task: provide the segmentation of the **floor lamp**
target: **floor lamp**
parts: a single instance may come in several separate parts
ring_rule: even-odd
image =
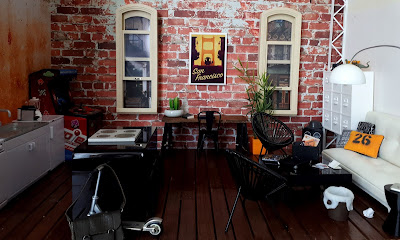
[[[399,46],[391,45],[376,45],[359,50],[351,59],[349,64],[344,64],[340,65],[332,70],[329,80],[330,83],[341,84],[365,84],[366,82],[365,76],[362,70],[358,67],[352,64],[351,63],[355,56],[359,53],[366,50],[374,48],[383,47],[388,47],[400,49],[400,47]]]

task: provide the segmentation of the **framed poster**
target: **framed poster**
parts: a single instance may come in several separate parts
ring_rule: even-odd
[[[190,50],[189,54],[190,64],[189,84],[206,85],[226,85],[226,65],[227,43],[227,33],[190,33]]]

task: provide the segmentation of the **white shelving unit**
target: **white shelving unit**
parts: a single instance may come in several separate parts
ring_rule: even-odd
[[[329,77],[332,72],[325,71],[323,78],[323,126],[325,130],[331,131],[339,136],[343,130],[356,130],[359,121],[363,121],[367,112],[373,110],[374,96],[374,73],[370,71],[364,72],[366,79],[366,84],[356,85],[351,85],[333,84],[329,82]]]

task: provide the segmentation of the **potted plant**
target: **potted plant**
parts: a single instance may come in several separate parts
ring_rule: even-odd
[[[273,104],[272,97],[275,90],[275,87],[269,79],[270,75],[266,72],[260,73],[256,76],[253,70],[251,75],[248,67],[248,63],[245,67],[239,58],[239,67],[234,66],[236,70],[240,73],[239,77],[247,83],[248,87],[246,88],[247,98],[249,104],[244,106],[250,109],[248,113],[252,115],[257,112],[266,112],[273,115]],[[262,146],[261,142],[254,136],[249,138],[250,146],[250,151],[256,155],[260,154]],[[262,154],[265,154],[265,148],[264,150]]]
[[[174,97],[176,98],[170,98],[169,101],[170,108],[169,110],[165,110],[165,115],[168,117],[178,117],[182,116],[184,110],[180,109],[180,101],[178,97]]]

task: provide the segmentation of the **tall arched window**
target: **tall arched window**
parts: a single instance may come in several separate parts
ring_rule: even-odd
[[[117,77],[117,112],[122,113],[157,113],[157,90],[158,68],[158,58],[157,19],[157,11],[150,7],[140,4],[132,4],[121,7],[117,10],[116,25]]]
[[[267,72],[276,87],[273,97],[274,115],[288,115],[292,116],[297,115],[298,93],[299,70],[300,52],[301,22],[302,18],[300,13],[294,10],[286,8],[276,8],[262,12],[260,26],[259,59],[259,73]]]

